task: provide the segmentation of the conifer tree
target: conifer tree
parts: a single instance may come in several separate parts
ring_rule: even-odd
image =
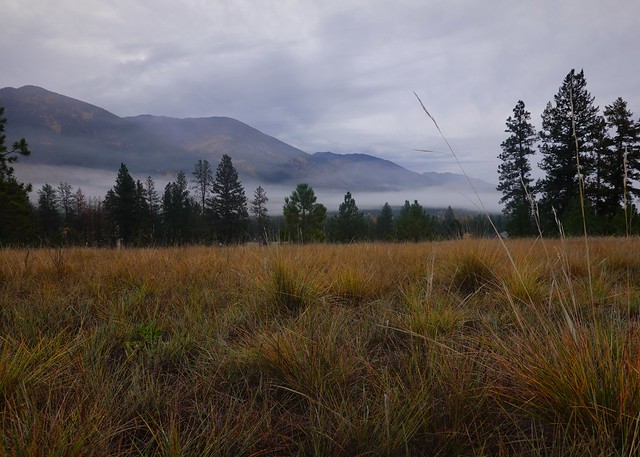
[[[305,183],[297,185],[296,189],[292,193],[290,197],[285,197],[285,202],[283,207],[283,211],[286,227],[289,237],[300,242],[320,241],[324,239],[324,234],[321,226],[326,218],[326,207],[322,204],[317,202],[317,198],[312,187]]]
[[[332,240],[340,242],[351,242],[361,240],[365,238],[367,233],[367,225],[362,212],[360,212],[351,193],[348,191],[344,197],[344,201],[339,206],[339,211],[337,216],[333,216],[330,221],[330,235]]]
[[[376,239],[380,240],[389,241],[395,239],[395,234],[396,228],[392,209],[388,202],[385,202],[376,220],[375,227],[375,233]]]
[[[255,217],[258,236],[263,243],[267,243],[267,232],[269,224],[269,218],[268,211],[266,204],[269,200],[264,189],[259,185],[254,192],[254,198],[251,203],[250,211]]]
[[[513,115],[508,117],[505,131],[511,135],[501,143],[502,152],[498,157],[501,161],[498,168],[499,174],[499,184],[496,189],[503,193],[500,203],[504,204],[503,214],[509,219],[507,227],[510,234],[518,236],[531,234],[533,229],[531,200],[534,190],[532,186],[531,168],[529,157],[535,153],[533,148],[537,138],[535,130],[530,121],[530,113],[526,111],[524,102],[519,100],[513,110]]]
[[[59,239],[61,231],[61,225],[62,219],[58,210],[59,202],[58,191],[46,182],[38,192],[37,214],[39,226],[39,233],[46,242],[55,242]]]
[[[633,119],[633,113],[627,109],[627,104],[622,98],[618,98],[612,104],[605,107],[604,112],[607,128],[607,132],[602,153],[602,201],[600,207],[601,216],[610,219],[621,209],[625,200],[629,204],[634,196],[640,196],[640,192],[637,187],[637,182],[640,177],[640,126]]]
[[[192,223],[195,206],[195,202],[190,198],[186,176],[184,172],[180,171],[177,175],[175,181],[167,184],[164,193],[162,202],[165,239],[165,243],[172,244],[181,244],[191,240],[192,230]]]
[[[5,145],[6,137],[4,133],[7,120],[4,116],[5,107],[0,107],[0,245],[18,243],[27,239],[32,229],[32,207],[29,201],[28,194],[31,190],[31,185],[21,183],[14,177],[14,170],[11,164],[15,162],[19,156],[27,156],[31,154],[25,139],[14,142],[10,148]]]
[[[435,222],[424,210],[416,199],[412,205],[406,200],[397,221],[397,235],[399,240],[408,241],[418,241],[427,239],[433,237]]]
[[[241,241],[245,234],[248,222],[247,200],[244,189],[239,180],[237,171],[233,166],[231,158],[224,154],[218,166],[212,188],[212,196],[208,201],[210,214],[212,219],[215,232],[219,240],[225,244]]]
[[[199,203],[200,203],[200,210],[201,214],[204,214],[206,206],[206,201],[214,181],[212,168],[207,160],[198,160],[194,167],[192,183]]]
[[[537,184],[541,195],[541,204],[550,220],[553,207],[562,221],[570,210],[579,211],[581,197],[586,199],[585,192],[586,186],[595,176],[594,165],[597,148],[602,140],[604,121],[598,113],[599,109],[594,104],[594,97],[587,91],[585,78],[582,69],[578,74],[572,69],[564,80],[552,103],[548,103],[542,115],[542,129],[540,133],[542,161],[539,166],[547,175]]]
[[[111,224],[115,237],[121,239],[123,243],[128,244],[134,241],[139,220],[138,199],[136,183],[129,173],[125,164],[121,163],[114,187],[107,192],[104,203],[105,210]]]

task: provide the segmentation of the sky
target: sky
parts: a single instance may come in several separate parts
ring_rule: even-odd
[[[148,114],[181,117],[230,116],[307,152],[365,153],[391,160],[414,171],[461,172],[459,165],[414,96],[415,91],[438,123],[467,174],[496,184],[500,144],[506,137],[505,122],[518,100],[523,100],[539,128],[541,113],[571,69],[584,69],[588,89],[601,109],[621,96],[636,115],[640,114],[640,25],[640,2],[636,0],[453,0],[337,1],[273,0],[269,1],[201,0],[166,1],[162,0],[2,0],[0,4],[0,87],[18,87],[31,84],[97,105],[121,116]]]

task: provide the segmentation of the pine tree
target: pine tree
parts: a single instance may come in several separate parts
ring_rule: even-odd
[[[435,226],[435,222],[424,210],[416,199],[412,205],[406,200],[404,205],[397,220],[397,235],[399,240],[408,241],[419,241],[432,238]]]
[[[496,189],[503,193],[500,203],[504,204],[503,214],[508,218],[509,222],[507,228],[510,234],[518,236],[532,234],[533,229],[531,200],[534,190],[532,186],[531,167],[528,157],[535,152],[533,148],[537,139],[536,132],[530,121],[530,113],[526,111],[524,102],[519,100],[513,110],[513,115],[508,117],[505,131],[511,135],[501,144],[502,152],[499,156],[501,162],[498,168],[499,174],[499,184]]]
[[[602,151],[602,200],[600,208],[600,215],[610,220],[622,209],[625,199],[629,205],[632,197],[640,196],[640,192],[635,185],[640,177],[640,127],[633,119],[633,113],[627,109],[627,104],[622,98],[618,98],[612,104],[605,107],[604,114],[608,130],[605,139],[605,146]]]
[[[386,202],[383,206],[379,215],[376,220],[375,229],[376,239],[380,240],[389,241],[395,239],[396,235],[396,230],[395,223],[391,206]]]
[[[457,218],[453,209],[451,206],[448,206],[443,218],[441,229],[444,237],[451,239],[457,239],[462,238],[462,228],[461,224]]]
[[[193,187],[196,193],[196,197],[200,203],[200,211],[202,215],[205,211],[206,201],[211,189],[214,180],[213,175],[213,171],[208,161],[206,160],[198,160],[194,167],[192,183],[193,183]]]
[[[6,137],[4,133],[7,120],[4,116],[5,107],[0,107],[0,245],[19,243],[28,239],[32,230],[32,207],[29,201],[28,194],[31,190],[31,185],[21,183],[14,177],[14,169],[9,165],[16,161],[19,156],[27,156],[31,154],[25,139],[14,142],[10,149],[5,145]]]
[[[269,224],[269,218],[268,211],[266,204],[269,200],[264,189],[260,186],[257,187],[254,193],[254,198],[251,203],[250,211],[254,215],[256,222],[258,236],[263,243],[267,243],[267,232]]]
[[[322,204],[317,202],[317,198],[312,187],[305,183],[297,185],[290,197],[285,197],[285,202],[283,208],[287,234],[292,238],[300,242],[320,241],[324,239],[324,234],[321,226],[326,218],[326,207]]]
[[[181,244],[190,241],[192,237],[192,225],[193,215],[195,211],[195,203],[190,197],[185,173],[181,171],[177,174],[175,182],[171,182],[166,185],[162,201],[164,229],[165,233],[165,242],[169,244]]]
[[[60,239],[62,218],[58,210],[59,204],[59,199],[58,192],[49,184],[46,182],[38,192],[38,202],[36,211],[39,224],[39,233],[46,242],[56,242]]]
[[[554,104],[548,103],[542,115],[542,129],[540,133],[541,146],[540,151],[543,156],[540,167],[547,175],[537,184],[542,196],[541,205],[545,210],[549,219],[554,220],[550,215],[553,207],[562,221],[570,208],[575,212],[580,206],[580,199],[585,197],[586,184],[597,181],[598,177],[594,170],[596,150],[602,140],[604,121],[598,113],[599,109],[594,104],[594,97],[587,91],[585,78],[582,70],[578,73],[571,69],[554,98]]]
[[[353,197],[349,191],[344,197],[344,201],[339,206],[338,215],[332,217],[330,225],[330,238],[335,241],[342,242],[351,242],[361,240],[365,238],[367,233],[367,225],[363,213],[360,212]]]
[[[110,221],[114,235],[126,244],[133,242],[137,231],[139,214],[138,209],[138,199],[136,183],[129,173],[126,166],[123,162],[119,169],[114,187],[108,191],[104,202],[105,210]]]
[[[212,197],[208,200],[210,213],[218,240],[226,244],[241,241],[245,234],[248,223],[247,199],[243,187],[240,182],[236,171],[229,156],[224,154],[218,166],[212,188]]]

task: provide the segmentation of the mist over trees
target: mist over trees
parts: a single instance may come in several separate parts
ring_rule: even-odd
[[[498,189],[503,195],[501,202],[505,204],[503,213],[507,220],[506,227],[512,235],[533,235],[539,231],[547,236],[562,233],[569,235],[583,234],[585,225],[589,234],[614,235],[640,233],[639,217],[633,200],[639,196],[637,185],[640,175],[640,123],[633,120],[633,114],[627,107],[627,103],[620,97],[605,108],[602,114],[588,90],[584,71],[577,72],[572,69],[564,79],[553,100],[548,102],[541,116],[541,129],[537,136],[523,102],[519,101],[508,119],[506,132],[510,134],[501,146]],[[538,165],[544,176],[534,184],[530,174],[531,169],[530,158],[534,153],[536,143],[542,159]]]

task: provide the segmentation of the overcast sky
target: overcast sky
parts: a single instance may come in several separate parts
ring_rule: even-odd
[[[640,114],[640,0],[545,0],[423,1],[185,0],[180,1],[2,0],[0,7],[0,87],[32,84],[91,103],[121,116],[147,114],[181,117],[231,116],[307,152],[370,153],[418,171],[460,171],[441,139],[413,96],[415,90],[436,119],[470,175],[497,183],[497,158],[504,134],[504,123],[518,100],[523,99],[537,126],[543,109],[556,93],[564,77],[572,68],[584,69],[589,89],[601,109],[621,95],[636,115]]]

